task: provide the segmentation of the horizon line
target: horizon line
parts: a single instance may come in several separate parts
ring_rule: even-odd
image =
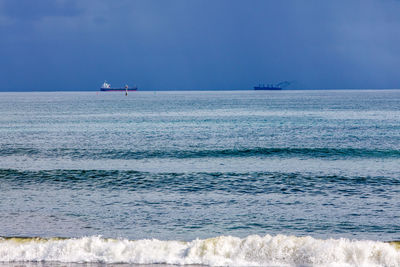
[[[292,89],[270,90],[265,90],[243,89],[152,89],[154,90],[148,89],[141,89],[143,90],[138,89],[137,91],[131,91],[134,92],[142,92],[175,91],[202,91],[206,92],[207,91],[255,91],[259,92],[266,91],[272,91],[276,92],[283,91],[320,91],[327,90],[331,91],[338,90],[400,90],[400,88],[324,88],[322,89]],[[11,93],[16,92],[14,93],[23,92],[94,92],[111,93],[109,92],[105,92],[98,90],[83,90],[85,89],[79,90],[80,89],[74,90],[23,90],[25,89],[19,90],[1,90],[0,88],[0,93]]]

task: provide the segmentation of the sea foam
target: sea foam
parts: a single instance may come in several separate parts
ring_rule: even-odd
[[[108,239],[97,236],[67,239],[55,238],[48,239],[38,238],[0,238],[0,262],[19,262],[23,261],[38,262],[103,263],[157,264],[171,264],[182,265],[195,264],[213,266],[346,266],[400,266],[400,251],[397,244],[372,241],[354,241],[346,239],[332,239],[322,240],[309,237],[300,237],[280,235],[274,236],[267,235],[263,236],[252,235],[245,238],[241,238],[229,236],[221,236],[202,240],[198,239],[190,242],[174,241],[163,241],[154,239],[138,240],[134,241],[125,239]]]

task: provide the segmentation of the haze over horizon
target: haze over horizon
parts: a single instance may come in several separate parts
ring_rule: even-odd
[[[284,80],[295,81],[288,89],[391,89],[400,88],[400,0],[305,1],[239,0],[186,0],[118,0],[114,1],[100,0],[0,0],[0,33],[2,37],[0,44],[0,91],[12,91],[97,90],[105,79],[115,86],[136,85],[142,90],[195,89],[210,90],[249,89],[260,83],[277,83]]]

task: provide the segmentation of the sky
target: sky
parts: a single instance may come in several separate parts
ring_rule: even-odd
[[[19,91],[98,90],[105,79],[113,86],[136,85],[142,90],[216,90],[251,89],[260,83],[270,84],[285,81],[293,82],[286,89],[385,89],[400,88],[400,0],[185,0],[0,0],[0,91]]]

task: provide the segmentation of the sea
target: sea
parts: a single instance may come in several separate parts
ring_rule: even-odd
[[[180,265],[203,266],[400,266],[400,90],[284,90],[280,91],[159,91],[115,92],[0,92],[0,266],[169,266]]]

